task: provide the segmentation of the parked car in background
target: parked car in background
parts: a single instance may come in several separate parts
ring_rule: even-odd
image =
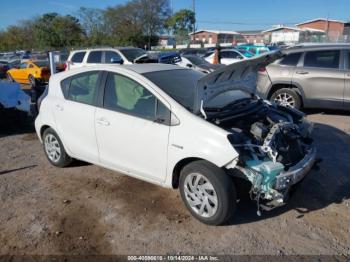
[[[181,56],[188,55],[204,56],[208,51],[208,49],[204,48],[185,48],[180,50],[179,51],[179,52]]]
[[[140,48],[128,47],[118,47],[116,48],[101,48],[71,51],[66,64],[66,70],[87,66],[91,66],[99,64],[128,64],[150,62],[159,62],[155,59],[150,59],[146,51]]]
[[[48,91],[41,103],[39,114],[35,121],[35,128],[49,162],[54,166],[63,167],[69,165],[74,158],[93,163],[165,187],[179,189],[183,201],[192,215],[204,223],[215,225],[224,223],[231,218],[235,211],[237,201],[236,188],[240,187],[241,178],[251,185],[250,196],[258,202],[257,208],[267,210],[283,205],[288,197],[290,190],[305,177],[315,162],[316,151],[310,138],[312,128],[301,112],[267,102],[254,95],[256,81],[257,68],[280,56],[276,53],[238,62],[207,74],[173,65],[157,64],[137,64],[121,66],[102,65],[77,69],[53,75],[50,81]]]
[[[7,71],[13,68],[15,68],[19,66],[20,64],[20,60],[16,59],[18,60],[0,60],[0,78],[6,78],[7,75]]]
[[[225,66],[226,65],[218,64],[212,64],[205,60],[205,59],[195,55],[183,55],[185,56],[181,56],[181,61],[177,63],[176,64],[180,66],[185,67],[191,68],[198,71],[206,73],[209,73],[214,71]]]
[[[45,60],[46,61],[30,61],[22,63],[17,67],[19,68],[13,68],[7,71],[7,76],[8,80],[13,81],[20,83],[26,84],[30,84],[34,87],[41,84],[47,83],[50,77],[50,75],[49,62]]]
[[[254,55],[259,55],[270,51],[270,49],[269,48],[265,46],[247,45],[238,45],[236,48],[240,51],[242,52],[247,51],[253,54]]]
[[[302,45],[284,50],[285,57],[271,64],[265,68],[260,69],[257,88],[259,94],[263,97],[279,104],[299,109],[300,107],[311,108],[350,109],[350,44],[316,44],[312,45]]]
[[[249,51],[244,51],[242,52],[236,49],[225,49],[220,51],[221,60],[220,61],[221,64],[228,65],[253,56]],[[213,63],[214,59],[214,55],[215,53],[214,51],[212,52],[208,52],[203,58],[210,63]]]

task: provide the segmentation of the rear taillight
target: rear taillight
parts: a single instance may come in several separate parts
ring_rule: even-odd
[[[64,62],[64,71],[68,70],[68,60],[65,64]]]

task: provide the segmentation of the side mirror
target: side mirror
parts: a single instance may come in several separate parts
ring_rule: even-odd
[[[186,67],[192,68],[194,66],[191,64],[186,64]]]
[[[124,62],[122,58],[119,59],[111,58],[111,61],[109,61],[113,64],[121,64],[121,66]]]

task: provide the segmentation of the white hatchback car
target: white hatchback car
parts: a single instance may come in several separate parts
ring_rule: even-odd
[[[258,202],[258,208],[268,210],[283,204],[290,188],[304,177],[315,162],[316,153],[310,138],[311,126],[304,118],[302,113],[293,109],[271,104],[258,98],[254,94],[257,66],[268,62],[275,56],[272,54],[261,57],[247,60],[225,67],[207,75],[193,70],[171,65],[157,64],[146,64],[126,65],[122,67],[110,66],[86,67],[53,75],[50,79],[48,93],[42,101],[39,114],[35,122],[36,132],[43,144],[44,151],[51,164],[60,167],[68,166],[74,158],[96,164],[161,186],[180,189],[181,197],[192,215],[204,223],[218,225],[226,222],[234,213],[237,200],[236,189],[243,180],[250,183],[252,198]]]

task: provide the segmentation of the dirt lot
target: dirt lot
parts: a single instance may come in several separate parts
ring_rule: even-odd
[[[241,199],[236,217],[227,226],[213,227],[204,225],[192,218],[183,205],[178,192],[162,188],[95,166],[79,162],[70,168],[59,169],[50,165],[45,157],[40,144],[30,125],[16,125],[17,115],[1,113],[0,140],[0,254],[194,254],[337,254],[350,255],[350,118],[348,114],[339,112],[322,114],[318,112],[309,114],[308,118],[315,122],[314,136],[322,162],[319,170],[313,170],[290,201],[289,205],[257,217],[255,204],[245,199]]]

